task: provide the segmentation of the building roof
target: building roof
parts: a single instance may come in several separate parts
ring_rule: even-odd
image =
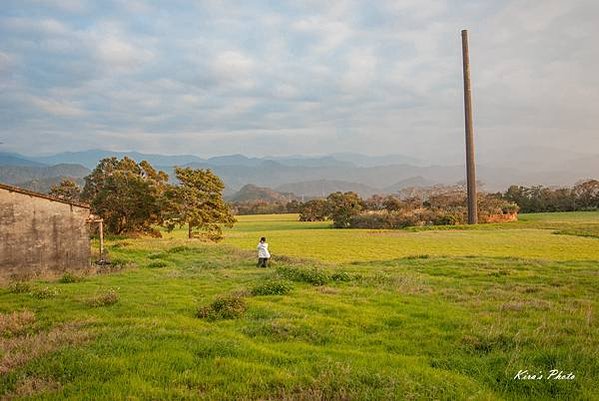
[[[62,203],[77,207],[89,209],[91,208],[88,204],[73,202],[59,198],[53,197],[49,195],[27,190],[22,188],[6,184],[0,183],[0,188],[11,192],[19,193],[25,195],[36,197],[44,199],[51,201]]]

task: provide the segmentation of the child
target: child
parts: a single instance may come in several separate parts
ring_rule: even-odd
[[[268,266],[268,262],[271,255],[270,254],[268,250],[268,244],[265,237],[262,237],[257,247],[258,253],[258,267],[262,267],[265,268]]]

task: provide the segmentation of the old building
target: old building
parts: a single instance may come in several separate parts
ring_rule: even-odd
[[[4,184],[0,184],[0,275],[21,274],[35,274],[85,268],[90,266],[90,210],[88,206],[69,202]]]

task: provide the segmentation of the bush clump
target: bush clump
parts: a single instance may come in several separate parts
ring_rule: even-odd
[[[36,288],[31,291],[31,295],[36,298],[39,299],[46,299],[55,297],[59,295],[59,293],[58,289],[45,286],[47,287],[44,287]]]
[[[247,311],[247,306],[244,298],[238,294],[232,294],[219,296],[209,305],[199,307],[196,315],[200,318],[212,321],[217,320],[221,320],[236,319],[242,316]]]
[[[283,267],[277,267],[277,273],[284,278],[292,281],[299,282],[303,282],[315,285],[323,285],[329,282],[331,278],[330,278],[328,274],[321,269],[317,267],[302,269],[303,268]]]
[[[63,274],[63,275],[58,281],[58,282],[63,284],[74,283],[79,282],[83,280],[83,278],[72,273],[68,272],[67,272]]]
[[[27,293],[31,292],[32,288],[31,284],[29,282],[21,281],[14,281],[10,283],[9,284],[8,289],[10,293],[18,294]]]
[[[251,294],[255,296],[266,295],[285,295],[293,290],[293,286],[290,282],[286,281],[278,280],[270,280],[263,283],[259,284],[252,288]]]
[[[88,305],[92,307],[96,307],[109,306],[117,303],[119,299],[119,295],[116,289],[109,289],[91,298],[87,301]]]

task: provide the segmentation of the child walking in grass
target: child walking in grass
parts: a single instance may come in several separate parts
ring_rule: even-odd
[[[265,237],[261,237],[259,243],[257,247],[258,253],[258,267],[262,267],[265,268],[268,266],[268,262],[271,256],[268,250],[268,244]]]

